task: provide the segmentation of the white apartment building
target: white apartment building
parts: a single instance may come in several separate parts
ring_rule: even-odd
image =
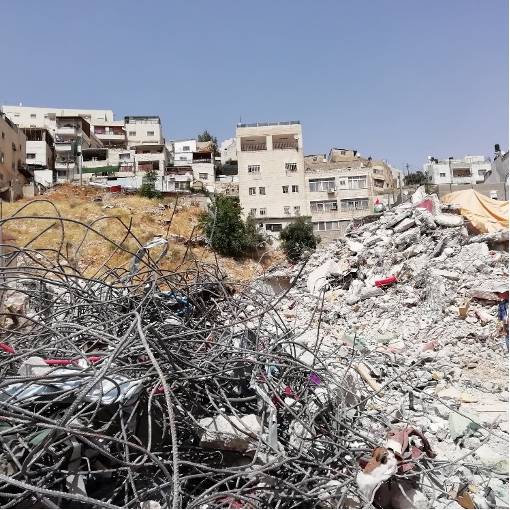
[[[126,116],[124,120],[124,128],[126,132],[127,146],[130,148],[137,145],[160,145],[165,143],[162,133],[161,121],[159,116]]]
[[[490,158],[486,158],[483,156],[467,156],[458,159],[452,158],[439,160],[430,156],[428,163],[423,165],[423,171],[427,178],[430,184],[471,184],[482,183],[486,174],[491,168]]]
[[[238,161],[239,196],[244,216],[252,215],[267,233],[276,237],[281,230],[297,216],[310,214],[307,208],[304,172],[303,145],[302,130],[299,121],[251,124],[238,124],[236,131],[236,149]]]
[[[113,121],[113,111],[109,110],[71,109],[36,107],[20,106],[2,106],[2,110],[10,120],[22,128],[47,128],[53,136],[55,135],[56,121],[57,117],[81,117],[94,126],[94,122],[107,121]]]
[[[97,139],[92,131],[89,122],[80,116],[56,116],[55,139],[55,169],[57,172],[57,182],[64,182],[73,180],[79,178],[79,168],[82,161],[82,150],[92,148],[98,148],[102,147],[101,142]]]
[[[215,178],[213,148],[211,142],[199,142],[194,139],[172,140],[173,154],[173,167],[168,169],[169,179],[175,183],[174,190],[183,190],[192,185],[197,188],[203,187],[211,192],[215,192]]]
[[[224,165],[230,162],[237,161],[237,144],[235,138],[231,138],[226,140],[221,143],[219,149],[221,161],[221,164]]]
[[[393,188],[393,177],[390,168],[383,162],[359,157],[356,151],[340,149],[332,149],[328,157],[321,155],[308,156],[304,157],[307,199],[314,229],[325,242],[343,235],[351,219],[372,213],[374,204],[378,197]]]
[[[55,162],[54,147],[54,140],[48,129],[44,128],[20,128],[26,134],[26,161],[28,168],[34,171],[48,169],[53,170]]]

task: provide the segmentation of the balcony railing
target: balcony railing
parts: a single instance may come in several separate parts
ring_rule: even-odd
[[[207,163],[211,163],[214,161],[211,159],[197,159],[192,161],[192,164]]]
[[[60,126],[56,128],[55,133],[56,135],[65,136],[76,136],[78,129],[77,127],[67,126]]]
[[[66,143],[59,142],[55,144],[55,150],[58,152],[70,152],[72,149],[72,144],[68,142]]]
[[[250,145],[242,145],[241,147],[241,151],[256,151],[267,150],[267,145],[265,144],[254,144]]]
[[[123,139],[125,138],[125,134],[121,132],[96,132],[94,133],[99,139],[104,138]]]
[[[264,123],[258,123],[246,124],[238,123],[237,126],[238,127],[242,128],[247,127],[260,127],[275,126],[279,126],[296,124],[300,125],[300,121],[280,121],[282,122]]]
[[[298,148],[297,144],[285,142],[276,142],[278,143],[273,143],[273,149],[296,149]]]

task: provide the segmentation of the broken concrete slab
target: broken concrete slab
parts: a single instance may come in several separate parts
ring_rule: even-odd
[[[249,450],[256,442],[262,430],[260,419],[257,415],[244,415],[241,419],[234,416],[225,416],[219,415],[214,417],[204,418],[198,421],[201,428],[200,447],[243,452]]]

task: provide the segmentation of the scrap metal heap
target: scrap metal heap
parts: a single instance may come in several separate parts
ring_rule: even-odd
[[[52,218],[30,215],[22,210],[0,222],[7,229],[14,222],[52,219],[62,231],[60,247],[44,249],[11,246],[3,257],[0,362],[0,506],[8,508],[360,508],[374,501],[388,508],[459,508],[459,504],[501,505],[507,493],[508,462],[499,453],[509,439],[498,420],[481,421],[459,403],[475,398],[484,388],[472,388],[472,396],[450,390],[450,396],[440,397],[460,377],[441,354],[484,341],[474,323],[471,333],[452,343],[450,325],[437,323],[454,300],[447,292],[463,287],[458,280],[415,263],[450,253],[462,257],[470,238],[457,227],[434,228],[422,210],[410,210],[391,228],[386,221],[387,246],[376,256],[382,222],[403,213],[388,212],[375,223],[357,228],[344,240],[312,255],[307,262],[279,272],[292,278],[292,286],[277,296],[265,283],[279,273],[273,272],[250,284],[229,283],[217,266],[200,262],[190,249],[177,270],[163,272],[157,263],[167,254],[168,240],[159,237],[130,254],[131,263],[117,268],[109,265],[115,253],[125,250],[133,232],[117,218],[102,219],[126,230],[122,244],[107,238],[95,224],[83,225],[84,237],[70,256],[66,246],[66,220],[57,213]],[[81,245],[94,234],[113,244],[112,255],[95,275],[85,277],[78,268]],[[398,335],[399,308],[410,316],[427,309],[426,325]],[[490,254],[481,261],[492,270],[501,270],[507,253]],[[398,224],[412,218],[416,224],[399,233]],[[417,241],[405,247],[398,239],[404,234]],[[387,280],[382,286],[371,285],[369,280],[380,276]],[[489,446],[493,449],[478,458],[476,452]],[[365,313],[371,326],[363,327]]]

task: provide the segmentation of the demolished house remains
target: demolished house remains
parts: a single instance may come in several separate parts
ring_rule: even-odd
[[[109,265],[114,253],[128,249],[106,237],[97,223],[83,226],[85,233],[70,259],[65,252],[65,220],[56,212],[51,219],[62,232],[62,245],[49,250],[11,245],[4,255],[1,286],[2,314],[0,412],[0,506],[7,508],[358,508],[508,508],[508,379],[507,354],[497,314],[499,300],[508,290],[508,227],[483,235],[470,235],[459,208],[422,193],[415,200],[351,225],[345,237],[317,251],[295,266],[273,268],[249,284],[229,283],[216,265],[206,264],[190,254],[175,271],[162,270],[158,264],[170,247],[162,236],[130,253],[131,263],[120,267]],[[112,255],[97,273],[85,276],[75,264],[86,236],[98,235],[113,245]],[[15,221],[46,219],[32,214],[36,200],[0,222],[6,230]],[[130,228],[114,217],[106,219],[125,231],[124,241],[133,237]]]

